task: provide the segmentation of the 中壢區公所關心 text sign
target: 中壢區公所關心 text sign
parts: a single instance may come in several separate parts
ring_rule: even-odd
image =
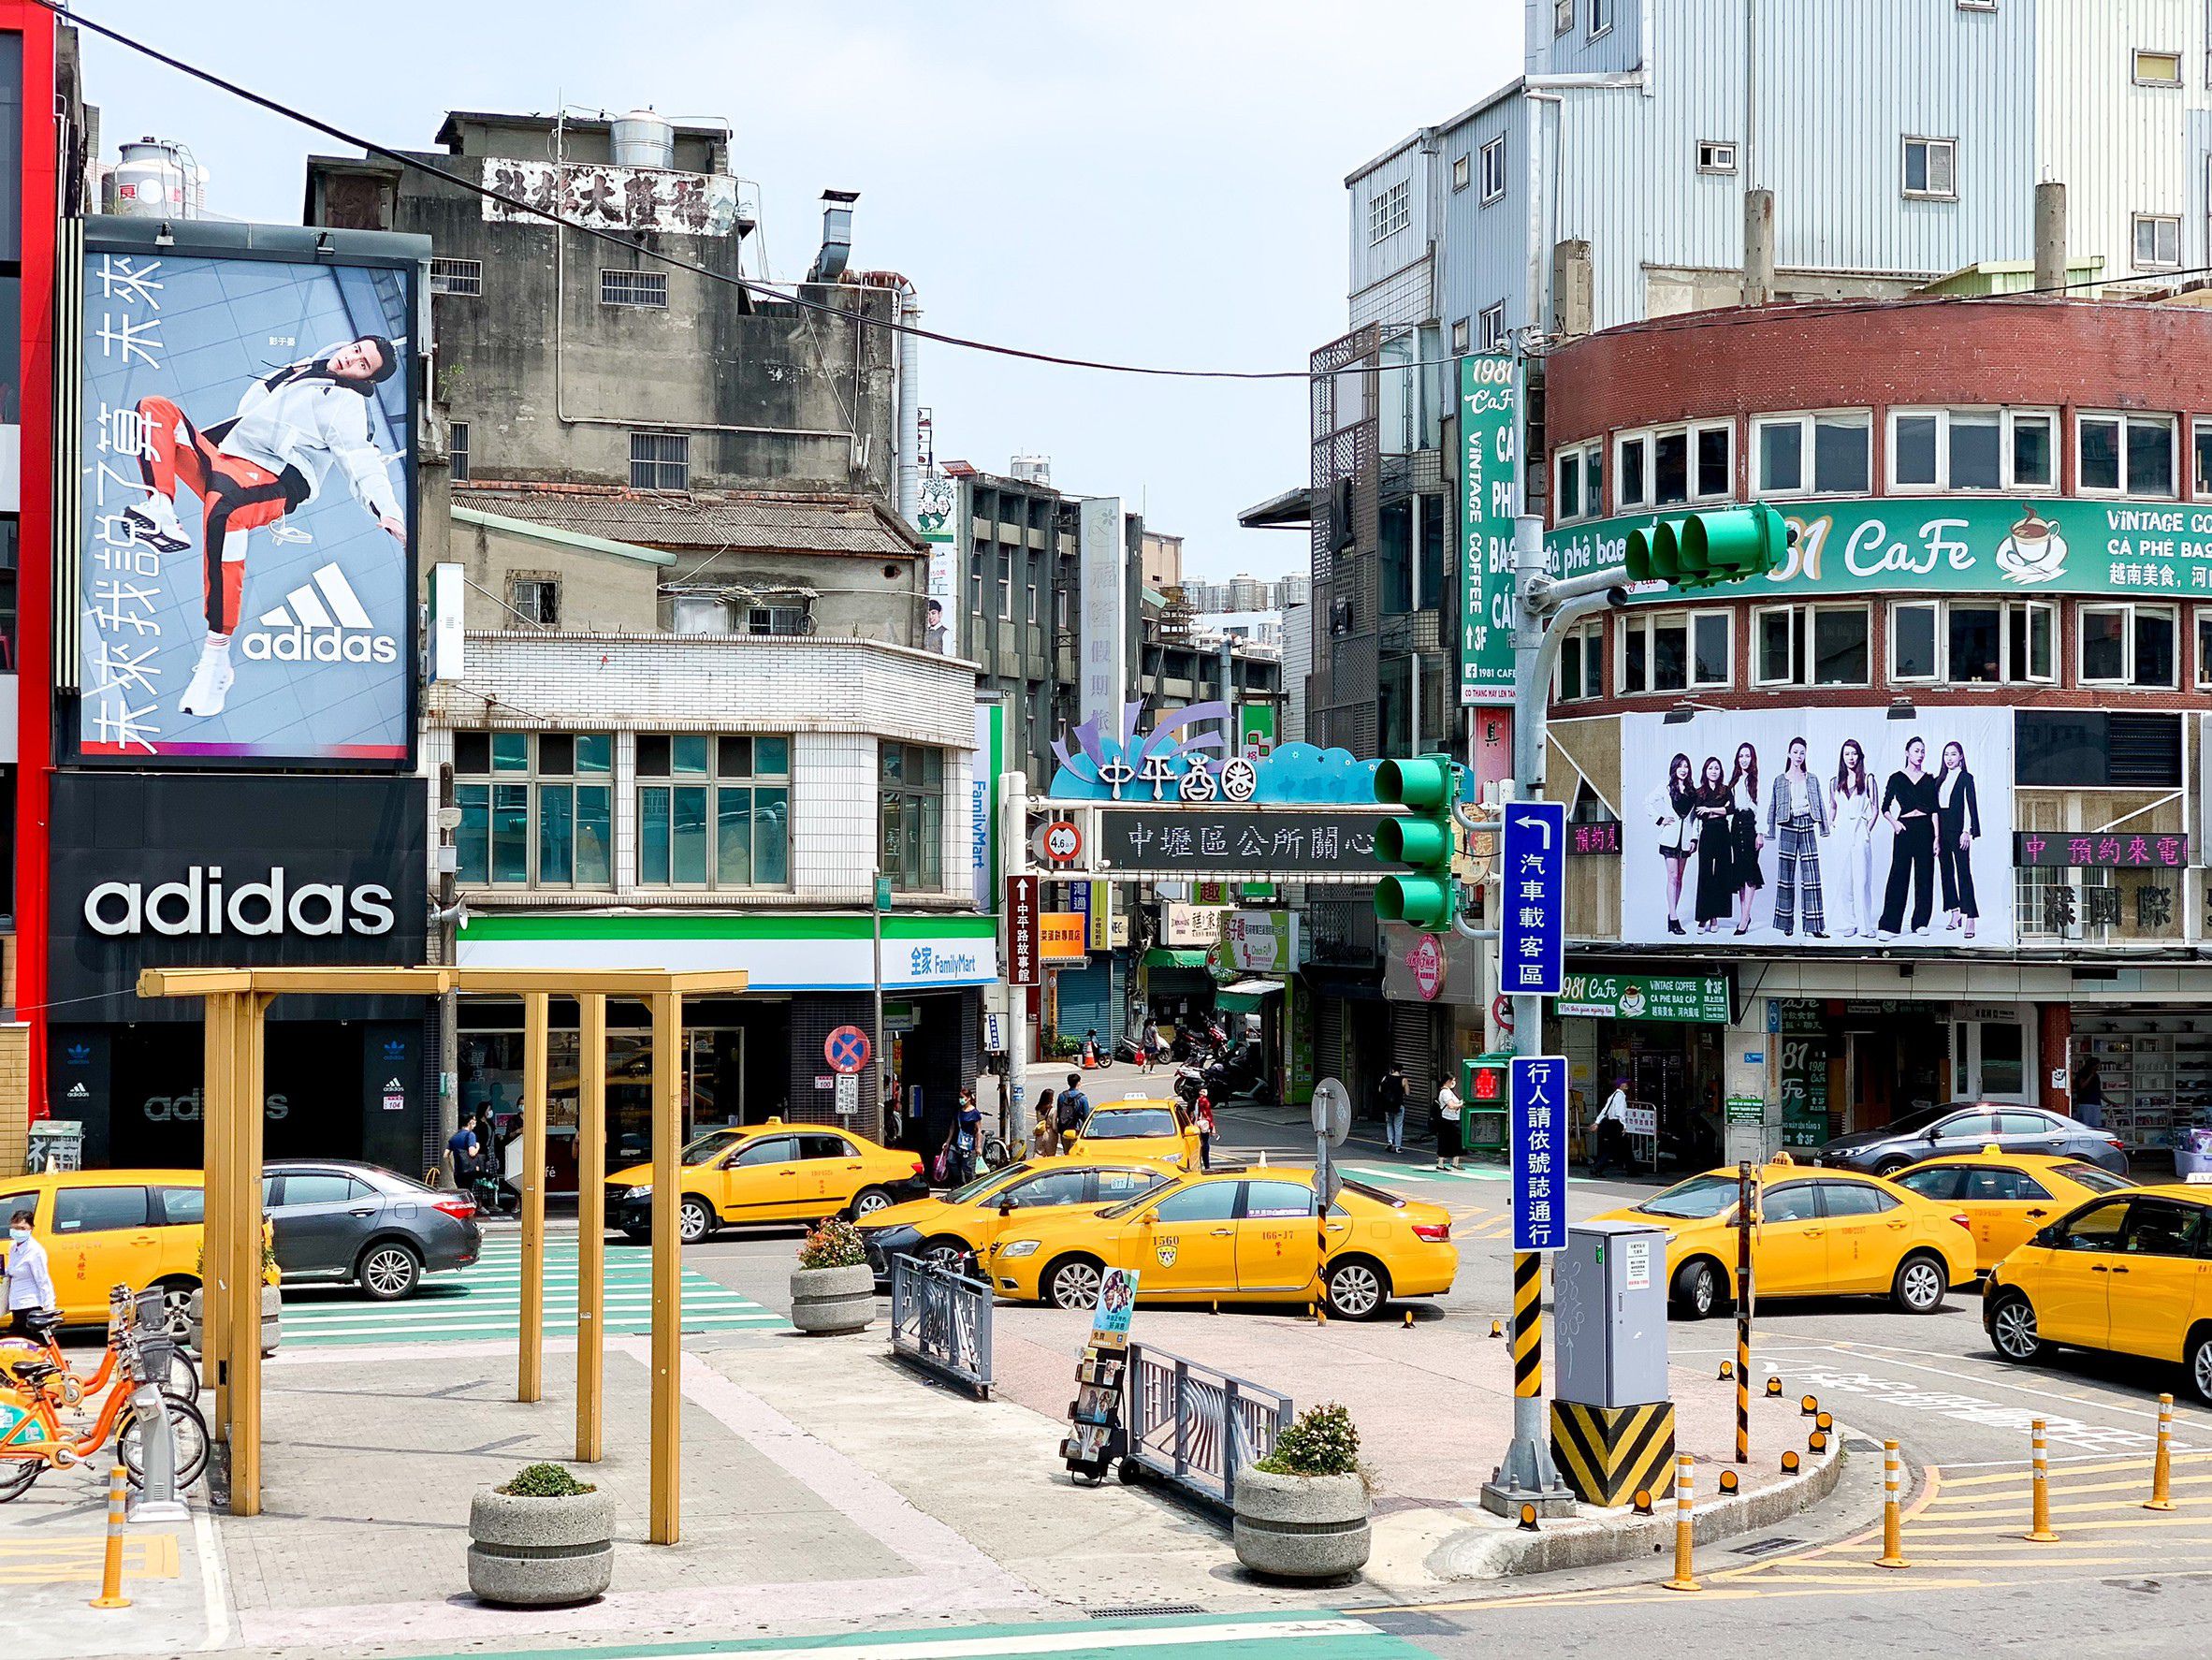
[[[1168,879],[1218,873],[1273,877],[1297,875],[1343,881],[1375,880],[1399,867],[1380,863],[1375,852],[1375,837],[1381,812],[1165,808],[1157,809],[1108,809],[1099,814],[1099,850],[1114,879],[1152,875]]]

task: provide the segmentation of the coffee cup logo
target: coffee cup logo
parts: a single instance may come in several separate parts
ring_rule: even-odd
[[[2010,527],[2009,534],[1994,554],[1996,563],[2007,580],[2025,585],[2053,581],[2063,574],[2067,545],[2054,523],[2039,516],[2032,503],[2023,503],[2023,517]]]

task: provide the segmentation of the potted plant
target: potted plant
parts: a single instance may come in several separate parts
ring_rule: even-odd
[[[863,1332],[871,1322],[876,1309],[873,1275],[859,1230],[843,1217],[830,1216],[805,1234],[790,1281],[793,1323],[800,1332],[823,1334]]]
[[[171,1281],[165,1289],[165,1309],[169,1318],[172,1336],[181,1338],[188,1353],[197,1361],[203,1350],[203,1292],[196,1283],[187,1293]],[[282,1297],[273,1242],[265,1230],[262,1254],[263,1282],[260,1292],[261,1349],[264,1356],[275,1354],[281,1340]],[[204,1249],[196,1266],[204,1276]]]
[[[521,1468],[504,1486],[478,1488],[471,1502],[468,1577],[471,1592],[484,1602],[505,1606],[538,1607],[583,1603],[603,1595],[611,1582],[616,1517],[612,1496],[579,1481],[560,1463],[540,1463]]]
[[[1371,1542],[1369,1485],[1359,1461],[1360,1436],[1345,1406],[1332,1403],[1308,1407],[1279,1435],[1269,1456],[1237,1473],[1233,1493],[1233,1539],[1239,1561],[1254,1573],[1284,1579],[1328,1580],[1358,1573],[1370,1557]]]

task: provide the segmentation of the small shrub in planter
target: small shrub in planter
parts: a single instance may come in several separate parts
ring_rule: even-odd
[[[793,1325],[802,1332],[820,1334],[852,1332],[865,1330],[873,1320],[875,1309],[874,1280],[860,1230],[842,1216],[832,1216],[822,1220],[804,1236],[791,1279]]]
[[[1234,1493],[1234,1544],[1240,1562],[1254,1573],[1300,1580],[1335,1579],[1358,1572],[1371,1552],[1368,1480],[1359,1463],[1360,1435],[1345,1406],[1332,1403],[1307,1408],[1282,1433],[1267,1458],[1238,1473]]]
[[[600,1597],[611,1584],[615,1514],[612,1496],[578,1480],[561,1464],[543,1463],[522,1468],[505,1485],[479,1489],[472,1501],[468,1572],[471,1591],[483,1601],[505,1606],[536,1607],[580,1603]]]

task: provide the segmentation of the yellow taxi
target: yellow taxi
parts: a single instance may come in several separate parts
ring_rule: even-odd
[[[1097,1208],[1141,1196],[1175,1179],[1176,1170],[1146,1160],[1039,1157],[989,1172],[943,1196],[910,1200],[866,1216],[859,1225],[878,1281],[888,1283],[893,1257],[909,1255],[964,1271],[981,1262],[998,1235],[1041,1210]]]
[[[1879,1178],[1779,1160],[1759,1172],[1761,1220],[1753,1236],[1753,1268],[1757,1296],[1791,1297],[1839,1294],[1887,1294],[1906,1313],[1931,1313],[1942,1306],[1947,1289],[1974,1280],[1975,1246],[1964,1215]],[[1736,1295],[1738,1172],[1724,1168],[1690,1178],[1637,1204],[1608,1213],[1599,1219],[1650,1222],[1666,1229],[1669,1297],[1679,1316],[1702,1319]]]
[[[1093,1305],[1105,1266],[1137,1270],[1140,1301],[1303,1302],[1319,1293],[1338,1318],[1363,1318],[1381,1314],[1390,1298],[1441,1295],[1450,1289],[1459,1261],[1447,1210],[1347,1180],[1317,1229],[1312,1171],[1261,1167],[1193,1176],[1104,1210],[1053,1215],[1003,1230],[984,1264],[995,1291],[1010,1299],[1076,1308]]]
[[[2038,1155],[2009,1154],[1991,1144],[1979,1154],[1935,1157],[1893,1174],[1889,1179],[1921,1197],[1965,1214],[1975,1242],[1977,1268],[1984,1274],[2057,1216],[2087,1199],[2137,1186],[2129,1178],[2079,1159]]]
[[[2182,1365],[2199,1400],[2212,1405],[2212,1193],[2201,1187],[2168,1184],[2096,1197],[2068,1211],[2001,1260],[1985,1283],[1983,1320],[1996,1352],[2004,1360],[2026,1364],[2058,1347],[2097,1349]]]
[[[1186,1108],[1179,1099],[1131,1096],[1116,1101],[1094,1104],[1068,1148],[1070,1155],[1151,1160],[1195,1172],[1200,1164],[1200,1136]]]
[[[138,1170],[65,1171],[0,1178],[0,1225],[19,1211],[32,1211],[34,1237],[44,1246],[61,1316],[66,1324],[105,1324],[111,1287],[123,1283],[140,1290],[159,1286],[172,1324],[182,1329],[187,1298],[200,1285],[204,1210],[204,1172],[198,1170]],[[264,1276],[273,1286],[280,1278],[270,1250]]]
[[[816,1220],[839,1210],[857,1219],[929,1192],[921,1157],[910,1152],[890,1149],[843,1129],[771,1118],[759,1124],[716,1129],[695,1139],[679,1153],[682,1196],[678,1212],[678,1234],[685,1244],[704,1239],[720,1226]],[[637,1244],[650,1240],[653,1170],[648,1162],[618,1171],[606,1178],[608,1221]]]

